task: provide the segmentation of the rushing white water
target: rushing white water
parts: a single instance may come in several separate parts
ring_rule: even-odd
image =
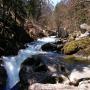
[[[53,36],[46,38],[47,37],[40,39],[37,40],[39,41],[46,42],[46,43],[50,42],[54,42],[58,40],[58,39],[55,38],[55,36]]]
[[[41,46],[46,43],[51,42],[56,42],[58,39],[54,37],[44,37],[46,38],[38,39],[37,41],[30,43],[27,44],[28,47],[25,49],[23,49],[19,50],[18,55],[17,56],[13,56],[3,57],[5,56],[2,57],[4,62],[6,71],[7,71],[8,77],[7,89],[5,90],[10,90],[12,87],[16,85],[16,84],[19,80],[19,72],[21,63],[26,59],[32,55],[34,55],[42,53],[43,54],[47,52],[43,52],[41,49]]]

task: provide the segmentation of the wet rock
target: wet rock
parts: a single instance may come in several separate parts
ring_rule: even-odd
[[[19,75],[20,79],[20,83],[24,86],[28,86],[30,83],[30,85],[37,82],[43,82],[43,81],[48,75],[47,74],[47,70],[46,66],[40,59],[39,57],[37,60],[33,58],[29,58],[22,63]]]
[[[57,48],[57,46],[51,43],[46,43],[48,44],[45,44],[41,47],[43,51],[55,51]]]
[[[61,42],[56,42],[58,43],[49,43],[45,44],[41,47],[43,51],[59,51],[60,52],[63,47],[63,43],[62,45]],[[60,43],[60,44],[59,45],[59,43]]]
[[[54,84],[58,82],[59,83],[64,82],[62,81],[66,79],[65,78],[66,77],[67,77],[68,73],[67,68],[66,70],[66,65],[64,65],[63,63],[59,63],[63,61],[57,59],[56,56],[54,58],[46,56],[47,55],[35,55],[33,56],[32,57],[27,59],[22,63],[19,75],[20,78],[20,82],[22,86],[26,86],[31,85],[35,83],[43,83],[47,84],[45,83],[50,83]],[[64,79],[63,79],[62,75],[64,75]]]
[[[2,60],[0,60],[0,90],[2,90],[6,87],[7,79],[7,75],[6,71],[4,67],[4,64]]]

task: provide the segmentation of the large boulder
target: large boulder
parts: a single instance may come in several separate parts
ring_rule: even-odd
[[[59,40],[61,41],[58,41],[54,43],[48,43],[44,44],[41,48],[43,51],[59,51],[60,52],[63,47],[63,41]]]
[[[22,63],[19,75],[20,79],[20,82],[22,86],[26,86],[22,88],[26,88],[30,83],[30,85],[37,82],[40,83],[38,82],[43,82],[43,81],[47,76],[47,69],[46,65],[42,62],[40,58],[35,59],[33,58],[29,58],[27,59]]]
[[[41,47],[43,51],[53,51],[57,50],[57,46],[52,43],[49,43],[45,44]]]
[[[90,42],[90,38],[88,36],[87,38],[83,38],[79,40],[74,40],[66,43],[63,48],[64,54],[70,54],[68,55],[73,54],[74,54],[81,50],[83,50],[87,48],[88,46],[89,48]]]
[[[71,42],[65,44],[65,46],[63,48],[64,54],[73,54],[77,52],[78,51],[78,47],[76,42],[75,41],[71,41]]]

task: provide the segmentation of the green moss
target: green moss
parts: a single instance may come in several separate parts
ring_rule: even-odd
[[[75,53],[78,49],[77,43],[74,41],[70,41],[72,42],[67,43],[64,47],[63,49],[65,54],[71,54]]]
[[[71,55],[69,54],[73,54],[82,49],[83,49],[87,48],[90,44],[90,38],[83,38],[85,39],[75,40],[74,40],[65,44],[64,49],[63,47],[64,54]]]
[[[78,46],[78,47],[82,49],[88,47],[86,46],[90,45],[90,38],[86,38],[76,41]]]

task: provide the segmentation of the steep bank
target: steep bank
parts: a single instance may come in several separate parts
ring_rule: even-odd
[[[5,27],[2,31],[2,28],[0,28],[1,29],[0,36],[0,56],[15,55],[17,54],[18,50],[25,47],[24,44],[29,42],[33,41],[33,39],[29,37],[29,36],[23,28],[24,27],[21,27],[15,24],[12,25],[14,26],[9,26]]]

